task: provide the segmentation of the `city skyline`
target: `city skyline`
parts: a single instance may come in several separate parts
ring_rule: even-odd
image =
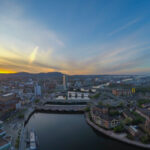
[[[22,1],[16,0],[12,1],[8,0],[2,0],[0,3],[0,73],[5,73],[28,72],[32,73],[47,72],[60,72],[72,75],[73,74],[150,74],[150,29],[150,21],[149,17],[150,11],[149,7],[150,5],[150,1],[132,0],[121,1],[117,0],[108,1],[100,0],[81,0],[71,1],[67,0],[61,1],[62,0],[50,1],[46,0],[44,3],[39,0]]]

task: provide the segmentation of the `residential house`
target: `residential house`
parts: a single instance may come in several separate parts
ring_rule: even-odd
[[[139,131],[138,130],[136,127],[136,126],[129,125],[131,126],[127,127],[128,132],[133,136],[138,136],[139,135]]]
[[[100,107],[92,107],[90,112],[91,114],[92,120],[98,125],[102,127],[107,129],[111,129],[119,125],[120,124],[119,117],[120,116],[113,116],[113,117],[108,115],[108,108],[104,107],[103,109],[102,106]]]

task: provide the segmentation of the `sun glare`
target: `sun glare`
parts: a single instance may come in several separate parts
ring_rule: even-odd
[[[15,71],[9,70],[0,69],[0,74],[6,74],[13,73],[17,73]]]

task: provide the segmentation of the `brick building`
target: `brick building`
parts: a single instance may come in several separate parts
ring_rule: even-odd
[[[14,93],[7,93],[9,94],[0,95],[0,111],[3,113],[7,112],[11,110],[15,110],[16,108],[16,104],[18,104],[19,100]]]
[[[108,115],[108,108],[104,106],[105,107],[101,106],[99,107],[92,107],[90,112],[91,114],[92,120],[98,125],[102,127],[107,129],[111,129],[119,125],[120,124],[119,117],[120,116],[113,116],[113,117]]]
[[[118,96],[131,96],[132,95],[132,91],[127,89],[113,89],[112,92],[113,95]]]

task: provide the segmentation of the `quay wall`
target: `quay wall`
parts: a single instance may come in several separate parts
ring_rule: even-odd
[[[54,109],[56,110],[50,109],[34,108],[33,110],[29,112],[29,114],[25,117],[24,126],[26,125],[33,114],[37,112],[38,114],[38,112],[45,113],[43,112],[48,113],[59,113],[64,114],[62,113],[67,114],[65,113],[74,114],[81,114],[85,112],[84,110],[68,110],[66,109],[62,110],[64,109],[60,110]]]

